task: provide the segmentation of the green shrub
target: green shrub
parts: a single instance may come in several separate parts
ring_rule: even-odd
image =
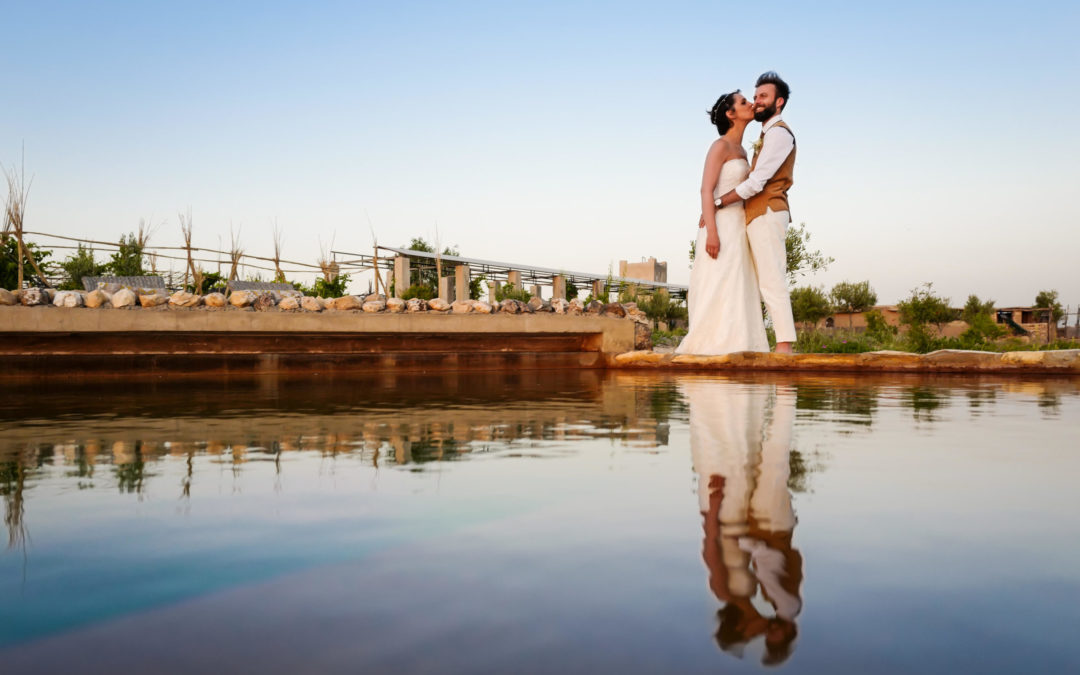
[[[790,297],[794,322],[810,327],[833,313],[833,308],[822,288],[809,287],[799,287],[791,290]]]
[[[99,276],[106,271],[106,265],[97,263],[94,258],[93,249],[85,247],[80,243],[76,251],[69,256],[60,266],[67,278],[60,284],[59,288],[65,290],[83,289],[82,279],[86,276]]]
[[[531,293],[524,289],[517,289],[511,284],[507,283],[496,287],[496,300],[500,302],[506,299],[512,299],[526,302],[532,298]]]
[[[436,291],[432,286],[425,284],[413,284],[401,294],[401,299],[406,300],[417,298],[425,300],[430,300],[436,298]]]
[[[146,274],[142,264],[143,250],[134,232],[120,238],[118,250],[111,255],[110,261],[107,265],[108,271],[114,276],[145,276]]]
[[[836,284],[830,292],[830,297],[833,304],[838,310],[852,312],[862,312],[877,304],[877,295],[868,280],[856,283],[844,281]]]

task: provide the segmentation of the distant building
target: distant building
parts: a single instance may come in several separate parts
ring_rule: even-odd
[[[837,312],[818,322],[816,328],[838,328],[861,332],[867,329],[866,312]],[[894,305],[881,305],[870,308],[881,313],[887,324],[894,326],[900,326],[900,320],[898,307]]]
[[[1047,308],[1021,307],[1006,307],[1004,308],[996,308],[994,317],[997,323],[1012,328],[1018,326],[1025,331],[1037,342],[1049,342],[1057,339],[1057,325],[1052,319],[1052,310]]]
[[[623,278],[654,282],[667,282],[667,262],[658,262],[654,257],[650,257],[642,262],[632,263],[622,259],[619,263],[619,276]]]

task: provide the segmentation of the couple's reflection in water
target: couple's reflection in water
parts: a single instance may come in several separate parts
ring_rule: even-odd
[[[796,622],[802,608],[803,561],[792,540],[796,520],[789,487],[791,447],[797,395],[793,386],[737,383],[702,379],[682,383],[689,406],[691,447],[704,532],[703,555],[711,591],[722,605],[717,614],[716,641],[720,648],[741,658],[747,645],[760,638],[764,644],[763,664],[781,664],[792,654],[798,630]]]

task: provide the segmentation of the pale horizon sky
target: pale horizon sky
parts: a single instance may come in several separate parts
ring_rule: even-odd
[[[793,87],[785,119],[797,135],[799,151],[791,202],[794,221],[808,225],[814,247],[836,259],[828,271],[800,282],[829,287],[841,280],[870,280],[883,304],[897,302],[924,281],[960,306],[970,292],[1003,305],[1029,305],[1041,289],[1057,289],[1063,304],[1080,305],[1080,221],[1073,206],[1080,132],[1071,120],[1078,102],[1080,4],[1062,2],[915,2],[880,7],[863,3],[437,3],[46,3],[4,3],[7,73],[0,113],[0,164],[17,165],[24,143],[26,172],[34,176],[26,229],[110,241],[137,228],[140,217],[160,224],[154,244],[181,244],[177,212],[192,209],[196,246],[227,245],[232,224],[249,253],[270,255],[274,219],[284,232],[285,257],[314,262],[321,243],[346,251],[371,251],[369,218],[381,245],[402,245],[415,235],[457,245],[465,256],[598,273],[651,255],[669,263],[669,282],[689,281],[688,243],[696,236],[700,175],[706,149],[716,136],[705,112],[720,94],[738,88],[749,94],[759,72],[776,69]]]

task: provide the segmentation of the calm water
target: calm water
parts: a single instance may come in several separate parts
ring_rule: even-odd
[[[371,380],[275,379],[170,385],[116,383],[106,386],[6,385],[0,403],[0,486],[8,544],[0,550],[0,663],[3,672],[749,672],[772,666],[791,672],[1060,672],[1080,670],[1080,490],[1080,380],[649,376],[586,372],[380,378]]]

